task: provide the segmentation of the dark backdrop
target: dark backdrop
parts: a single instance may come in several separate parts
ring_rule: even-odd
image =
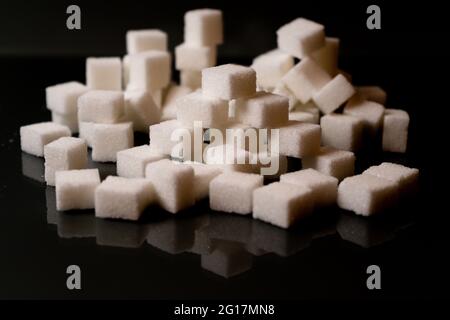
[[[295,1],[289,0],[263,1],[170,1],[138,0],[116,1],[32,1],[17,0],[0,2],[0,55],[50,55],[75,56],[98,55],[121,55],[125,53],[125,34],[127,30],[139,28],[160,28],[169,34],[171,48],[183,41],[183,15],[187,10],[204,7],[220,8],[224,11],[225,33],[225,43],[220,49],[220,55],[227,57],[252,57],[277,46],[275,31],[283,24],[296,17],[303,16],[324,24],[328,35],[340,37],[342,41],[342,55],[347,56],[368,56],[372,57],[409,55],[420,56],[429,54],[442,56],[448,53],[438,48],[447,38],[447,13],[442,1],[423,2],[407,1],[392,1],[388,3],[377,1]],[[382,11],[382,30],[370,31],[365,27],[366,9],[369,4],[379,4]],[[69,31],[66,27],[66,7],[71,4],[79,4],[82,12],[82,31]]]

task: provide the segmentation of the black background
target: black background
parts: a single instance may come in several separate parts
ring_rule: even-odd
[[[1,1],[0,6],[0,112],[0,144],[2,169],[0,175],[0,251],[2,255],[0,266],[0,298],[125,298],[192,299],[196,298],[299,299],[305,298],[356,299],[448,298],[447,225],[448,207],[439,206],[439,201],[449,192],[442,190],[437,178],[442,169],[448,143],[448,135],[445,121],[448,105],[448,43],[447,10],[440,2],[411,2],[379,3],[382,11],[382,30],[370,31],[365,26],[367,5],[373,2],[301,1],[95,1],[85,2]],[[201,269],[199,256],[186,253],[175,255],[166,254],[146,244],[137,249],[123,249],[96,245],[93,239],[59,239],[55,226],[47,224],[45,186],[22,175],[22,155],[20,151],[18,129],[22,125],[49,119],[50,114],[45,108],[44,87],[69,80],[84,81],[84,57],[94,55],[123,55],[125,51],[125,33],[127,29],[146,28],[159,28],[168,32],[171,49],[182,41],[184,11],[200,7],[214,7],[224,10],[225,44],[219,48],[219,62],[251,63],[252,57],[276,47],[275,29],[296,17],[303,16],[324,24],[328,35],[341,38],[340,68],[352,74],[355,85],[379,85],[386,89],[388,96],[387,107],[407,109],[411,115],[409,152],[404,156],[394,158],[398,161],[421,169],[421,193],[415,202],[398,209],[396,215],[410,221],[409,227],[397,233],[394,239],[370,249],[361,248],[334,235],[316,240],[308,247],[295,255],[284,258],[272,254],[255,258],[252,270],[230,279],[225,279]],[[79,264],[83,271],[83,291],[71,292],[65,288],[65,267],[70,264]],[[370,264],[379,264],[383,273],[382,291],[368,291],[365,286],[365,268]],[[82,11],[82,31],[68,31],[65,26],[67,4],[79,4]],[[375,153],[358,158],[358,169],[393,158],[389,155]],[[331,219],[343,213],[336,211]]]

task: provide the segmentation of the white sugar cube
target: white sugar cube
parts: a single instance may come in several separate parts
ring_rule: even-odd
[[[122,63],[123,87],[125,91],[128,87],[129,83],[130,63],[130,55],[125,55],[122,59]]]
[[[102,90],[122,90],[122,68],[121,59],[118,57],[112,57],[110,58],[87,58],[86,63],[86,84],[89,89]]]
[[[409,114],[405,111],[398,109],[385,109],[383,121],[383,125],[382,144],[383,151],[405,153],[407,146],[408,134],[409,120],[410,122]]]
[[[194,190],[196,202],[197,201],[207,198],[209,195],[209,185],[212,179],[213,179],[217,176],[223,172],[216,167],[201,163],[197,162],[187,162],[193,168],[194,172]]]
[[[181,70],[180,73],[180,82],[181,86],[188,87],[194,90],[201,88],[202,84],[202,73],[201,71],[189,70]]]
[[[202,125],[204,128],[219,127],[223,126],[228,120],[228,102],[224,100],[210,97],[203,95],[201,91],[196,91],[178,99],[176,102],[177,108],[177,118],[184,126],[192,127],[195,121],[202,121]]]
[[[76,209],[90,209],[95,207],[95,190],[98,185],[100,185],[100,178],[98,169],[84,169],[80,170],[57,171],[55,175],[56,205],[58,210],[62,211]]]
[[[324,116],[320,119],[320,123],[322,131],[322,143],[324,146],[328,146],[343,150],[356,151],[361,146],[363,135],[363,130],[364,126],[362,121],[359,118],[348,115],[336,114],[329,114]]]
[[[257,85],[263,88],[275,88],[280,81],[283,76],[294,66],[294,61],[293,57],[279,50],[275,49],[263,54],[256,57],[253,61],[251,68],[255,70],[257,77]]]
[[[311,189],[313,195],[314,201],[316,207],[323,207],[332,205],[336,203],[337,193],[338,179],[334,177],[324,174],[314,169],[305,169],[294,172],[292,172],[281,175],[280,182],[293,184],[303,186]]]
[[[139,146],[117,152],[117,175],[122,177],[129,178],[145,178],[145,168],[147,164],[153,162],[158,161],[166,157],[157,150],[153,149],[148,145]]]
[[[92,147],[93,137],[94,127],[95,123],[93,122],[79,122],[79,137],[85,140],[86,142],[88,147]]]
[[[165,210],[171,213],[176,213],[195,204],[194,177],[194,171],[192,167],[188,165],[179,163],[166,159],[162,160],[150,163],[146,167],[146,178],[151,181],[155,189],[157,201],[160,206]]]
[[[116,155],[118,151],[131,148],[134,140],[133,135],[132,125],[131,121],[126,123],[112,124],[95,124],[93,128],[92,145],[92,160],[100,162],[115,162],[117,158]]]
[[[339,185],[337,202],[339,207],[354,212],[359,215],[368,216],[381,212],[386,209],[390,208],[395,202],[398,189],[398,184],[394,182],[368,174],[363,174],[345,178]]]
[[[146,51],[153,50],[167,51],[168,38],[166,33],[160,30],[156,29],[145,29],[141,30],[131,30],[126,33],[126,38],[127,54],[134,54]]]
[[[151,182],[143,178],[128,178],[109,176],[95,189],[95,216],[99,218],[116,218],[128,220],[138,220],[144,209],[154,200],[154,190]]]
[[[326,71],[332,76],[335,76],[338,72],[338,68],[339,46],[340,42],[339,38],[325,37],[325,43],[323,47],[315,51],[311,55],[312,59],[318,64]]]
[[[240,147],[235,144],[231,144],[215,145],[209,144],[204,153],[204,162],[209,165],[211,165],[222,170],[224,172],[236,172],[234,171],[252,173],[258,169],[258,165],[257,161],[253,158],[251,153],[243,148]]]
[[[78,102],[78,116],[79,122],[113,123],[117,122],[123,117],[124,111],[124,96],[122,92],[106,90],[92,90],[79,97]]]
[[[204,95],[227,100],[249,97],[256,93],[256,72],[251,68],[233,64],[226,64],[220,66],[208,68],[202,70],[202,90]]]
[[[78,133],[79,129],[78,122],[78,118],[77,113],[69,114],[62,114],[52,111],[51,115],[52,121],[52,122],[63,125],[69,128],[72,133]]]
[[[144,132],[147,133],[150,125],[159,122],[161,117],[161,112],[159,107],[155,103],[152,96],[149,92],[141,90],[134,90],[132,91],[126,91],[124,95],[125,115],[126,119],[134,124],[133,125],[134,131]]]
[[[302,161],[303,168],[307,169],[310,168],[314,169],[324,174],[335,177],[339,180],[343,179],[354,174],[355,157],[353,153],[349,151],[339,150],[333,148],[327,147],[322,147],[317,155],[303,158]]]
[[[249,214],[252,212],[253,198],[253,191],[263,185],[263,177],[256,174],[237,172],[228,172],[215,177],[210,183],[210,192],[209,196],[211,209],[218,211],[238,213],[239,214]]]
[[[319,109],[324,113],[328,114],[335,111],[337,109],[345,102],[353,96],[355,92],[355,90],[351,84],[347,80],[343,75],[339,74],[336,76],[317,92],[313,96],[313,100]]]
[[[133,90],[146,90],[152,92],[154,92],[169,85],[171,76],[171,58],[170,53],[162,51],[157,51],[153,50],[139,53],[130,56],[129,84],[129,88]]]
[[[48,109],[61,115],[72,115],[77,113],[77,103],[78,97],[87,92],[87,87],[79,82],[72,81],[47,87],[46,90],[46,103]]]
[[[175,47],[175,68],[178,70],[195,70],[200,71],[205,68],[211,67],[216,65],[217,52],[215,46],[195,46],[184,43]]]
[[[307,156],[316,154],[319,150],[321,142],[321,129],[319,125],[294,121],[289,121],[288,125],[281,127],[279,133],[279,150],[280,154],[293,157],[300,158]]]
[[[193,156],[188,154],[190,153],[194,147],[194,130],[191,128],[187,128],[181,124],[178,120],[169,120],[150,126],[149,132],[151,147],[159,150],[163,155],[171,155],[176,158],[182,158],[189,161]],[[182,150],[176,150],[177,145],[181,146]]]
[[[313,96],[331,80],[331,76],[309,57],[303,59],[283,76],[282,81],[286,86],[296,97],[302,103],[307,103]]]
[[[325,37],[324,26],[315,22],[302,18],[298,18],[281,27],[277,31],[277,39],[278,47],[283,51],[301,59],[322,47],[325,43]]]
[[[55,172],[58,171],[63,170],[84,169],[87,165],[87,147],[86,143],[83,139],[71,137],[62,137],[44,146],[45,168],[45,179],[48,185],[55,185]]]
[[[255,190],[253,194],[253,218],[267,222],[282,228],[288,228],[300,219],[311,214],[313,209],[314,198],[311,189],[307,187],[277,182],[275,182]]]
[[[299,102],[298,100],[292,91],[289,89],[287,87],[281,80],[276,86],[274,90],[273,91],[274,94],[276,94],[287,97],[289,101],[289,110],[293,110]]]
[[[276,128],[285,125],[288,121],[289,103],[288,98],[275,94],[263,92],[258,92],[257,94],[249,98],[236,99],[236,119],[242,123],[257,128]]]
[[[309,123],[314,124],[318,124],[318,120],[316,116],[310,112],[300,111],[292,110],[294,111],[289,112],[289,120],[292,121],[296,121]]]
[[[349,100],[343,110],[344,114],[350,115],[358,118],[362,120],[365,128],[374,135],[381,126],[383,121],[383,117],[385,109],[383,105],[372,101],[366,100],[358,96],[356,96]]]
[[[186,43],[197,46],[211,46],[221,44],[223,41],[223,30],[222,13],[220,10],[212,9],[199,9],[186,12],[184,18],[184,38]]]
[[[308,103],[304,104],[299,103],[296,106],[291,112],[306,112],[312,114],[314,117],[314,123],[319,123],[321,115],[320,112],[319,108],[317,107],[313,101],[309,101]]]
[[[381,87],[377,86],[357,86],[356,89],[359,95],[363,96],[366,99],[370,101],[376,102],[380,104],[385,105],[387,97],[386,93]]]
[[[373,166],[364,171],[363,174],[369,174],[397,183],[399,187],[399,191],[403,196],[406,195],[407,196],[415,193],[418,188],[419,170],[415,168],[409,168],[405,166],[398,164],[385,162],[377,166]]]
[[[176,119],[177,115],[176,116],[177,111],[176,102],[177,99],[186,95],[192,92],[192,90],[190,87],[175,85],[171,85],[168,89],[163,101],[161,120],[167,120]]]
[[[40,157],[44,156],[44,146],[49,143],[61,137],[70,136],[71,134],[70,129],[66,126],[51,122],[43,122],[24,126],[20,127],[20,134],[21,150],[27,153]]]

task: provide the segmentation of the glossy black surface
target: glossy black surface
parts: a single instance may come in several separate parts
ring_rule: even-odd
[[[344,39],[341,67],[352,74],[356,85],[381,85],[388,93],[388,107],[405,108],[411,115],[410,142],[408,153],[401,156],[376,152],[376,144],[367,146],[368,153],[357,155],[357,172],[382,161],[393,161],[420,168],[421,192],[417,198],[381,216],[371,219],[360,218],[336,208],[321,212],[288,232],[246,217],[210,212],[207,203],[202,203],[182,214],[173,216],[154,208],[149,208],[139,223],[94,219],[93,211],[61,213],[55,211],[54,189],[43,184],[43,160],[20,152],[19,126],[50,119],[50,114],[45,108],[44,87],[69,80],[84,81],[84,58],[35,58],[31,52],[29,58],[0,57],[0,148],[2,169],[0,173],[0,298],[139,298],[176,299],[213,298],[290,299],[313,298],[343,299],[448,298],[447,223],[448,207],[439,207],[437,174],[441,168],[437,161],[442,155],[436,152],[447,144],[447,127],[439,125],[439,116],[444,115],[448,81],[446,81],[448,53],[438,45],[430,46],[436,50],[420,50],[431,38],[432,26],[407,28],[402,22],[409,20],[404,17],[396,24],[388,11],[386,29],[377,35],[354,31],[355,20],[333,34]],[[74,292],[66,290],[66,267],[71,264],[80,265],[82,272],[82,290]],[[382,291],[369,291],[366,287],[366,267],[372,264],[380,265],[382,272]],[[219,62],[251,63],[253,49],[236,52],[228,47]],[[115,166],[106,164],[100,167],[103,176],[115,173]],[[274,46],[273,40],[253,48],[259,53]],[[119,54],[118,44],[106,48],[107,54]],[[271,23],[289,20],[277,12]],[[246,38],[232,34],[231,38],[247,44]],[[338,18],[330,18],[328,22],[343,25]],[[258,12],[270,16],[269,12],[261,7]],[[351,41],[345,42],[345,35],[351,35]],[[408,18],[418,22],[418,15]],[[95,52],[105,53],[96,46]],[[288,17],[299,15],[292,11]]]

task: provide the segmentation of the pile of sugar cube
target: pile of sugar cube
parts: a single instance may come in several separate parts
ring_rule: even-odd
[[[402,110],[385,108],[386,94],[380,87],[353,87],[350,75],[338,69],[339,39],[326,37],[323,25],[300,17],[279,28],[277,33],[278,48],[256,57],[250,67],[234,64],[216,66],[218,46],[223,43],[223,28],[222,11],[214,9],[199,9],[187,12],[184,17],[184,42],[175,48],[175,68],[180,71],[180,85],[171,81],[172,57],[167,47],[168,39],[166,32],[154,29],[129,31],[126,35],[127,56],[122,57],[99,57],[86,59],[86,85],[74,81],[46,87],[47,108],[51,111],[53,121],[28,125],[20,128],[22,151],[45,159],[45,179],[48,185],[55,186],[57,210],[94,209],[96,217],[138,220],[146,208],[156,205],[171,213],[178,213],[209,197],[211,210],[247,215],[286,229],[318,209],[335,205],[365,216],[385,211],[416,192],[418,187],[418,169],[386,162],[355,175],[355,155],[363,145],[372,143],[380,135],[382,151],[402,153],[406,151],[409,120],[408,113]],[[92,148],[91,159],[98,162],[117,162],[117,176],[109,176],[101,182],[98,169],[87,169],[88,148]],[[149,133],[149,145],[134,146],[134,132]],[[288,158],[301,159],[302,171],[288,172]],[[271,163],[276,163],[275,172],[263,173]],[[220,140],[218,133],[225,134],[226,140]],[[274,132],[269,136],[260,133]]]

